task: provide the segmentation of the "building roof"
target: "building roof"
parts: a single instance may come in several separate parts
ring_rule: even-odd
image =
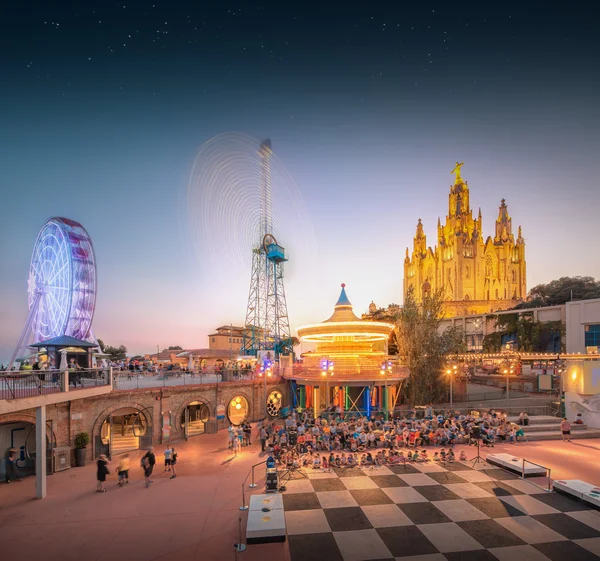
[[[190,354],[197,358],[228,358],[230,354],[230,350],[220,349],[211,349],[201,348],[199,349],[187,349],[183,351],[179,351],[176,356],[179,358],[184,357],[188,357]]]
[[[228,330],[237,331],[243,331],[245,328],[243,326],[227,325],[226,325],[215,328],[217,330],[225,330],[230,331]]]
[[[57,347],[74,347],[93,348],[97,348],[100,346],[98,344],[83,340],[73,337],[65,335],[61,335],[41,342],[39,342],[29,345],[29,347],[39,348],[44,347],[52,346]]]

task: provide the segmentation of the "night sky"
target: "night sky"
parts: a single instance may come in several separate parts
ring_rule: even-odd
[[[372,298],[379,305],[402,301],[402,264],[406,245],[411,246],[417,220],[422,217],[430,246],[434,245],[437,217],[447,214],[447,194],[455,161],[464,161],[463,176],[469,183],[472,208],[482,207],[485,237],[492,234],[500,198],[506,198],[515,229],[521,223],[527,244],[528,287],[566,275],[600,276],[598,237],[600,150],[600,33],[592,2],[417,3],[385,2],[92,2],[13,2],[1,8],[0,181],[2,196],[1,242],[0,359],[7,360],[27,315],[26,282],[31,251],[39,228],[50,215],[66,216],[81,222],[92,236],[97,255],[99,283],[94,332],[108,343],[127,345],[132,352],[153,352],[157,345],[207,346],[206,334],[218,325],[244,322],[249,282],[250,252],[245,275],[225,275],[193,247],[186,203],[187,184],[197,150],[210,136],[235,130],[260,139],[270,137],[276,154],[294,178],[311,220],[304,228],[282,227],[280,242],[291,255],[285,283],[292,327],[328,318],[343,281],[357,313],[365,311]]]

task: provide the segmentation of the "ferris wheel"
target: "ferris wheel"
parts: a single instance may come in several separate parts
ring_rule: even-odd
[[[96,269],[95,256],[91,240],[85,228],[78,222],[65,218],[53,217],[46,222],[37,236],[32,255],[27,283],[29,313],[18,344],[9,366],[13,363],[20,352],[26,350],[27,345],[32,342],[41,342],[61,335],[65,335],[84,340],[90,337],[96,297]]]

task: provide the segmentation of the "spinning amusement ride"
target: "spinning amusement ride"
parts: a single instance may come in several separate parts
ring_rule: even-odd
[[[236,265],[241,261],[247,271],[247,256],[251,251],[252,259],[250,285],[241,354],[269,361],[278,360],[281,355],[291,355],[293,350],[284,285],[284,265],[288,260],[284,247],[278,243],[277,236],[279,231],[277,220],[289,227],[285,213],[293,209],[295,218],[301,220],[306,231],[310,225],[296,187],[286,170],[273,153],[270,140],[261,143],[250,137],[234,133],[223,133],[209,140],[200,148],[191,176],[188,192],[188,205],[192,226],[200,224],[195,234],[203,256],[209,256],[213,270],[221,268],[227,277],[237,274]]]
[[[28,298],[29,312],[19,340],[8,367],[9,369],[20,355],[28,353],[28,345],[49,340],[61,336],[67,336],[80,340],[95,341],[91,329],[94,314],[96,297],[96,267],[94,250],[90,236],[80,223],[66,218],[53,217],[46,222],[37,236],[32,255],[28,279]]]

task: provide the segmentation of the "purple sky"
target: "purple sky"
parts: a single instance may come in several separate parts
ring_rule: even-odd
[[[158,3],[155,12],[130,2],[74,14],[67,8],[12,6],[11,24],[0,40],[6,51],[20,37],[17,54],[1,62],[4,79],[0,102],[8,111],[0,128],[1,241],[0,362],[8,360],[27,314],[26,282],[31,252],[38,230],[50,215],[66,216],[83,223],[92,237],[97,255],[99,287],[94,329],[97,336],[114,345],[124,344],[134,353],[154,352],[157,346],[207,347],[207,334],[218,325],[243,322],[247,303],[251,259],[231,264],[231,273],[213,270],[209,258],[195,250],[186,205],[187,184],[197,150],[209,138],[224,131],[240,131],[261,139],[271,137],[275,152],[295,180],[306,209],[307,221],[282,220],[277,236],[291,258],[285,274],[291,327],[328,318],[344,281],[357,315],[366,310],[372,298],[380,306],[402,302],[402,268],[405,246],[411,246],[417,219],[422,218],[430,245],[434,244],[437,216],[445,217],[453,163],[464,160],[463,177],[469,182],[472,209],[482,208],[484,235],[491,235],[501,198],[506,198],[514,229],[521,223],[526,241],[528,288],[567,275],[600,276],[600,257],[597,249],[600,163],[600,91],[596,66],[599,49],[590,14],[547,9],[534,21],[516,4],[461,12],[450,6],[403,11],[350,8],[342,14],[280,7],[237,17],[223,8],[201,9]],[[224,270],[230,257],[223,253]]]

